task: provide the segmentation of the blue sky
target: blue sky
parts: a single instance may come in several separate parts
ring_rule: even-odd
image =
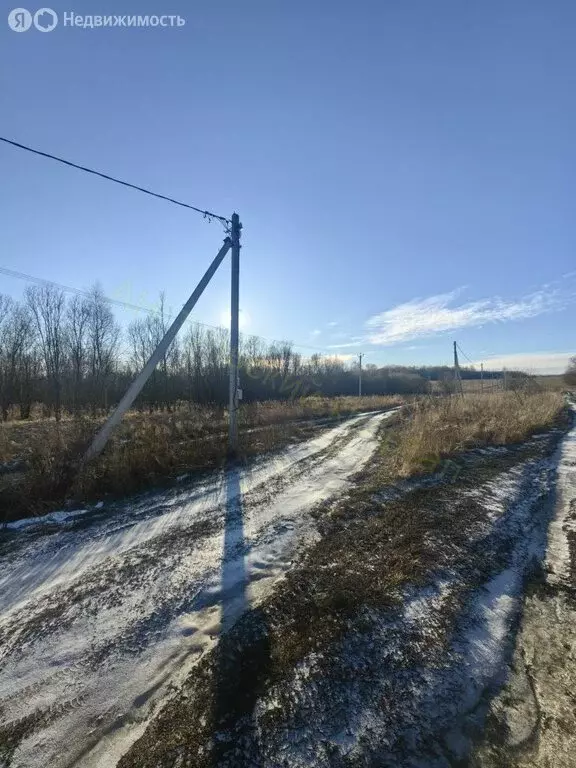
[[[80,6],[51,2],[57,14],[179,14],[187,20],[184,27],[83,29],[59,26],[50,33],[10,31],[5,19],[14,4],[5,4],[0,33],[0,134],[226,215],[237,209],[244,225],[240,300],[248,331],[346,355],[366,352],[365,363],[448,363],[454,337],[472,359],[550,371],[562,369],[570,353],[575,354],[576,244],[574,205],[576,186],[576,7],[573,2],[412,0],[281,2],[274,0],[115,3],[87,0]],[[99,281],[108,295],[152,307],[161,289],[174,309],[184,302],[222,241],[222,228],[187,211],[0,144],[0,265],[81,288]],[[227,262],[197,306],[196,319],[216,325],[226,318],[229,274]],[[21,296],[24,284],[0,274],[0,291]]]

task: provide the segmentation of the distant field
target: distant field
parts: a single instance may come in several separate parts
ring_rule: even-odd
[[[537,384],[546,390],[555,391],[562,391],[566,390],[567,386],[565,381],[563,375],[549,375],[547,376],[535,376],[534,378]]]
[[[566,384],[562,375],[543,375],[541,376],[531,376],[528,380],[533,388],[548,391],[563,392],[566,388]],[[502,379],[484,379],[483,381],[476,379],[464,379],[462,382],[464,392],[493,392],[502,391],[503,387],[503,383]],[[439,392],[444,391],[447,383],[439,381],[431,382],[433,392]]]
[[[463,390],[466,392],[493,392],[502,390],[502,381],[497,379],[487,379],[483,381],[472,379],[467,379],[462,381]],[[432,392],[437,393],[445,391],[448,382],[438,381],[432,381],[431,384],[432,388]]]

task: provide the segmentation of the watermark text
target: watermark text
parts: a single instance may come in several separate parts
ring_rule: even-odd
[[[41,32],[49,32],[55,29],[60,22],[63,27],[90,29],[121,28],[179,28],[185,26],[186,20],[178,14],[150,14],[142,15],[128,14],[124,15],[78,14],[73,11],[65,11],[60,17],[52,8],[41,8],[34,12],[24,8],[15,8],[8,13],[8,24],[11,30],[18,32],[25,32],[33,28]]]

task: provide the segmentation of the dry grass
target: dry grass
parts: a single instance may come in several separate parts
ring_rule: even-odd
[[[115,433],[102,456],[89,465],[80,467],[80,459],[104,419],[65,419],[59,425],[52,421],[11,422],[0,426],[0,461],[24,460],[24,471],[0,475],[0,520],[8,520],[27,515],[40,514],[68,501],[97,499],[107,494],[122,495],[159,484],[184,473],[213,469],[226,461],[227,443],[227,416],[224,408],[204,406],[185,406],[173,412],[129,413]],[[246,458],[279,448],[289,442],[308,438],[315,428],[314,419],[343,417],[357,412],[390,408],[403,402],[397,397],[373,397],[305,398],[295,401],[273,401],[243,405],[240,410],[240,457]]]
[[[0,424],[0,463],[19,458],[25,458],[43,445],[55,447],[77,439],[79,435],[88,438],[106,421],[104,416],[93,418],[86,416],[78,418],[67,415],[58,424],[54,419],[40,418],[27,421],[12,421]],[[198,437],[226,429],[226,411],[222,408],[207,406],[190,406],[186,405],[171,412],[159,411],[151,413],[132,411],[125,415],[120,431],[127,438],[143,432],[167,428],[177,432],[183,424],[189,436]]]
[[[396,396],[348,397],[323,397],[315,396],[296,400],[256,402],[241,405],[239,413],[239,430],[290,422],[303,419],[340,417],[363,411],[368,411],[393,407],[404,402],[403,398]],[[58,425],[53,419],[43,418],[39,409],[33,409],[39,416],[27,421],[13,420],[0,424],[0,463],[24,457],[43,445],[51,446],[76,440],[79,434],[94,432],[104,423],[105,417],[91,418],[87,417],[75,418],[67,414]],[[184,435],[189,438],[195,439],[210,435],[225,434],[227,429],[227,410],[219,406],[184,404],[172,411],[157,411],[152,413],[133,411],[127,413],[120,428],[123,438],[128,440],[148,432],[153,434],[167,432],[176,437]]]
[[[185,407],[170,413],[130,413],[115,433],[101,458],[82,468],[79,460],[102,420],[65,420],[58,424],[46,420],[4,424],[0,429],[0,461],[24,459],[24,471],[0,475],[0,521],[48,511],[69,501],[97,500],[107,495],[119,496],[164,483],[180,475],[220,467],[226,459],[226,412],[221,407]],[[375,477],[380,482],[387,477],[407,476],[434,470],[442,459],[473,446],[519,442],[557,422],[563,407],[562,397],[559,393],[548,392],[524,396],[511,393],[445,398],[425,398],[411,404],[397,426],[384,430],[382,457]],[[313,420],[347,416],[357,412],[388,408],[401,404],[400,397],[377,397],[304,398],[296,401],[273,401],[243,405],[240,412],[240,456],[246,459],[311,436],[317,427]]]
[[[469,394],[464,397],[426,398],[415,403],[408,409],[397,431],[393,436],[387,435],[382,448],[391,461],[387,471],[392,475],[404,477],[436,469],[440,461],[467,449],[487,445],[502,445],[521,442],[536,433],[547,429],[559,423],[565,408],[563,397],[558,392],[545,392],[527,395],[521,395],[511,392],[500,392],[488,395]]]
[[[276,424],[299,419],[342,417],[365,411],[370,411],[394,407],[404,403],[406,399],[399,396],[375,396],[353,397],[349,396],[331,397],[312,396],[290,401],[269,401],[252,403],[242,406],[240,410],[240,426],[245,425],[249,427],[260,425]]]
[[[462,388],[465,393],[492,393],[503,390],[501,379],[491,379],[487,378],[482,381],[479,379],[466,379],[462,380]],[[454,386],[453,378],[446,381],[438,380],[430,381],[432,394],[445,393],[445,386]]]

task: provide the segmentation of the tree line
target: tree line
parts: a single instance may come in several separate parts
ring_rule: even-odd
[[[29,419],[34,404],[40,404],[44,415],[61,419],[63,413],[97,415],[110,410],[121,398],[130,382],[148,359],[171,323],[162,297],[157,312],[135,320],[123,331],[100,287],[96,285],[85,294],[68,297],[57,287],[47,284],[28,287],[21,302],[0,294],[0,407],[3,420],[14,417]],[[358,372],[353,365],[342,360],[319,355],[303,356],[289,342],[269,343],[256,336],[241,336],[239,367],[244,401],[293,398],[315,393],[331,396],[356,394],[358,390]],[[173,343],[159,364],[136,402],[137,407],[150,410],[171,409],[181,402],[227,404],[229,339],[227,330],[207,328],[193,323]],[[427,392],[430,380],[447,379],[453,375],[448,367],[418,368],[368,366],[363,370],[363,394],[414,394]],[[475,376],[476,372],[462,369],[463,376]]]
[[[573,388],[576,387],[576,356],[570,357],[569,363],[565,371],[564,376],[564,380],[567,385],[568,386]]]

